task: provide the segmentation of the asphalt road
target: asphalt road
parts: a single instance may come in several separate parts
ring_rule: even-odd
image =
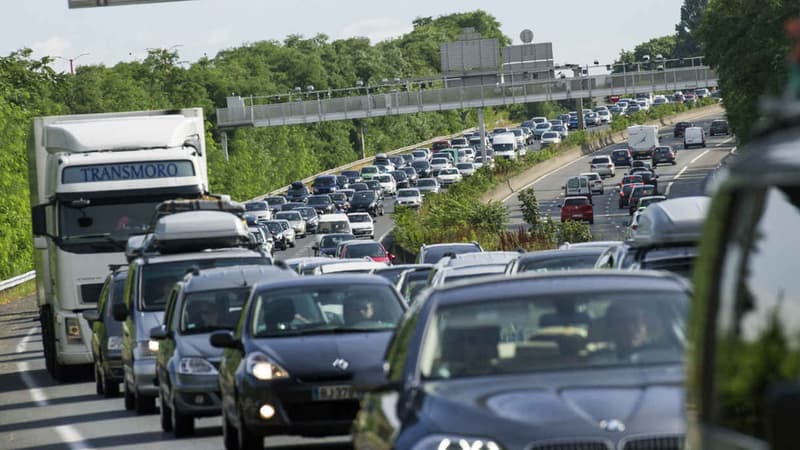
[[[171,435],[161,431],[157,414],[139,416],[124,409],[122,398],[106,399],[96,395],[90,372],[68,383],[55,384],[45,371],[35,301],[32,297],[5,305],[0,305],[0,449],[30,449],[133,448],[172,449],[180,448],[205,449],[218,449],[222,447],[220,418],[198,420],[196,437],[176,441]],[[677,165],[658,167],[661,192],[669,188],[670,197],[698,194],[704,178],[731,149],[731,141],[723,137],[709,138],[707,149],[679,150]],[[612,186],[621,178],[622,169],[615,178],[606,180],[606,194],[595,198],[595,225],[591,228],[596,240],[619,239],[628,220],[627,210],[618,210]],[[567,176],[584,171],[588,168],[588,156],[544,176],[534,184],[543,212],[557,217],[561,186]],[[349,438],[345,436],[322,439],[306,439],[291,437],[271,437],[266,440],[266,447],[278,449],[350,449]],[[276,259],[312,255],[313,235],[299,240],[296,248],[276,253]],[[375,237],[382,238],[391,231],[393,224],[391,218],[393,199],[385,200],[386,215],[376,219]],[[507,202],[513,224],[521,225],[521,217],[516,196],[511,196]],[[670,134],[663,139],[665,143],[676,145]],[[615,146],[599,152],[608,153]],[[708,127],[709,118],[702,125]]]

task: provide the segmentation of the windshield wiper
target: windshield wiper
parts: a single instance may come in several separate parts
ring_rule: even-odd
[[[98,233],[94,234],[90,234],[71,236],[66,236],[61,238],[62,241],[75,241],[87,239],[102,239],[106,242],[113,244],[117,248],[124,251],[126,248],[126,243],[123,243],[113,238],[110,233]]]
[[[376,332],[392,330],[394,327],[368,328],[357,328],[337,326],[316,328],[298,330],[288,330],[284,331],[259,333],[255,337],[284,337],[310,335],[325,334],[342,334],[353,333]]]

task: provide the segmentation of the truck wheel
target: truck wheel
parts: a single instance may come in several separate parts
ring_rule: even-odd
[[[194,434],[195,426],[194,417],[182,414],[173,406],[171,410],[173,429],[176,438],[185,437]]]
[[[142,395],[137,392],[134,392],[134,408],[137,414],[147,414],[151,413],[155,411],[155,397],[147,397]]]
[[[135,406],[134,396],[129,390],[126,382],[123,380],[124,403],[125,409],[128,410],[133,410]]]
[[[61,382],[66,374],[65,366],[57,362],[56,348],[54,332],[54,328],[52,312],[48,306],[40,312],[40,316],[42,331],[43,345],[46,369],[53,379]]]
[[[173,429],[173,424],[171,410],[166,401],[164,397],[163,392],[159,391],[160,411],[160,422],[162,430],[166,432],[171,432]]]
[[[119,395],[120,391],[119,387],[119,383],[115,381],[109,381],[107,376],[106,378],[101,368],[103,388],[104,393],[104,397],[109,398],[116,397]]]
[[[239,426],[237,430],[238,445],[241,450],[264,450],[264,438],[260,435],[254,433],[247,429],[245,424],[240,420]]]
[[[222,421],[224,448],[227,450],[239,450],[238,436],[235,429],[230,422],[225,411],[225,409],[223,406],[222,417]]]
[[[104,395],[105,392],[104,387],[102,376],[98,367],[97,361],[94,365],[94,375],[96,387],[96,394],[100,395]]]

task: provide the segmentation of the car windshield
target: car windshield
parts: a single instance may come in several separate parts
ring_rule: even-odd
[[[411,166],[418,170],[422,169],[426,169],[429,167],[429,163],[426,161],[414,161]]]
[[[433,179],[427,178],[425,179],[421,179],[419,180],[417,185],[420,187],[432,187],[436,186],[437,182]]]
[[[268,204],[265,202],[247,202],[249,203],[245,203],[245,209],[248,211],[266,211],[268,208]]]
[[[184,261],[164,263],[155,263],[142,266],[141,271],[141,310],[146,311],[164,311],[169,294],[176,282],[182,279],[188,270],[195,268],[202,270],[212,268],[233,266],[247,264],[260,264],[267,265],[271,263],[269,259],[258,256],[248,257],[193,259]]]
[[[361,174],[374,174],[378,173],[378,168],[376,167],[371,167],[367,166],[369,167],[365,167],[361,170]]]
[[[275,222],[266,222],[264,224],[272,234],[276,234],[280,233],[283,229],[281,225],[279,223]]]
[[[403,284],[399,288],[402,295],[410,302],[412,302],[420,292],[428,286],[428,279],[431,269],[427,268],[428,269],[419,269],[411,271],[405,275]]]
[[[598,254],[562,255],[555,255],[551,257],[521,261],[518,266],[517,272],[545,272],[571,270],[588,269],[593,269],[599,256],[599,251]]]
[[[440,260],[445,254],[450,253],[456,254],[480,252],[480,249],[474,244],[466,243],[464,244],[458,244],[440,245],[433,247],[426,248],[424,252],[424,258],[422,262],[428,264],[434,264]]]
[[[375,179],[373,180],[368,180],[367,185],[370,189],[374,190],[378,190],[382,189],[382,187],[379,181]]]
[[[252,320],[250,328],[254,337],[275,337],[355,331],[389,331],[393,329],[403,314],[402,301],[391,286],[374,284],[343,283],[341,284],[300,286],[266,290],[254,293]]]
[[[354,223],[358,223],[371,222],[371,218],[372,217],[367,214],[351,214],[353,215],[348,215],[350,222]]]
[[[639,206],[641,207],[645,207],[651,204],[660,202],[661,201],[665,200],[665,198],[661,197],[651,197],[649,198],[645,197],[641,199],[640,198]]]
[[[481,376],[528,373],[546,371],[645,366],[681,363],[685,344],[685,319],[688,299],[684,293],[677,291],[653,291],[646,293],[621,291],[596,293],[590,296],[555,295],[544,298],[527,297],[441,306],[429,323],[422,346],[419,365],[422,378],[430,380],[442,380]]]
[[[185,296],[180,314],[180,334],[194,334],[207,333],[217,330],[233,330],[238,322],[242,308],[247,299],[249,292],[248,288],[202,291],[189,293]]]
[[[590,203],[588,199],[589,198],[567,198],[564,202],[564,206],[574,206],[589,205]]]
[[[275,218],[278,219],[283,219],[291,221],[298,221],[303,219],[301,215],[298,211],[294,210],[292,211],[283,211],[276,213]]]
[[[458,169],[473,169],[474,167],[472,163],[460,163],[456,165]]]
[[[399,197],[418,197],[419,195],[419,191],[415,190],[401,190],[397,193]]]
[[[448,169],[443,169],[440,171],[440,175],[454,175],[459,173],[457,169],[447,168]]]
[[[314,180],[314,185],[317,186],[330,186],[336,184],[336,182],[335,178],[331,177],[322,177]]]
[[[449,161],[445,158],[434,158],[431,160],[431,164],[441,165],[442,164],[447,164],[448,162]]]
[[[292,193],[299,193],[301,194],[306,193],[308,192],[305,186],[301,187],[290,187],[287,192]]]
[[[597,158],[593,158],[591,163],[594,164],[605,164],[609,163],[609,161],[607,157],[595,157]]]
[[[554,138],[558,137],[558,133],[552,132],[547,132],[543,134],[542,137],[546,139],[549,138]]]
[[[537,124],[535,128],[538,129],[548,129],[550,126],[550,124],[546,122],[542,122],[542,123]]]
[[[285,198],[281,197],[270,197],[266,199],[266,201],[270,206],[277,205],[281,205],[285,203],[287,203],[286,202]]]
[[[492,148],[496,151],[513,151],[514,149],[514,144],[512,143],[496,143],[498,144],[493,144]]]
[[[376,242],[372,243],[365,243],[361,244],[347,245],[344,250],[345,255],[349,258],[379,257],[385,257],[386,254],[382,246],[379,243]]]
[[[354,235],[338,234],[331,234],[322,236],[319,246],[322,248],[335,248],[339,243],[355,239]]]
[[[329,204],[330,202],[330,197],[324,196],[326,197],[309,197],[308,200],[308,204],[318,205],[322,205]]]
[[[353,197],[353,201],[371,201],[375,200],[376,196],[375,192],[373,191],[360,191],[355,193]]]
[[[342,193],[333,193],[335,194],[330,194],[330,198],[334,201],[346,201],[347,197],[346,194]]]
[[[130,234],[138,234],[145,231],[152,220],[156,205],[160,202],[160,199],[133,199],[127,202],[117,199],[96,199],[92,198],[73,201],[64,201],[59,204],[60,217],[58,222],[60,227],[60,236],[66,240],[87,237],[108,236],[124,245]],[[118,247],[110,246],[108,250],[119,251]]]
[[[637,175],[638,176],[627,176],[623,177],[622,184],[642,183],[642,177]]]
[[[313,208],[309,207],[301,207],[296,209],[296,211],[300,213],[301,217],[306,220],[316,217],[316,213]]]

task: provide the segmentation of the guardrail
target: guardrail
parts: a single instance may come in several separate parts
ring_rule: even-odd
[[[0,282],[0,292],[17,286],[34,278],[35,278],[36,274],[35,270],[34,270],[11,278]]]
[[[321,172],[315,174],[309,177],[300,180],[306,185],[310,184],[317,176],[335,174],[345,170],[356,168],[362,165],[368,165],[374,159],[374,155],[334,168]],[[465,133],[476,130],[476,128],[469,128],[456,133],[443,136],[438,136],[434,138],[418,143],[393,150],[384,153],[391,155],[407,152],[430,144],[436,141],[450,139],[463,135]],[[261,200],[267,197],[285,193],[291,185],[287,185],[247,201]]]

